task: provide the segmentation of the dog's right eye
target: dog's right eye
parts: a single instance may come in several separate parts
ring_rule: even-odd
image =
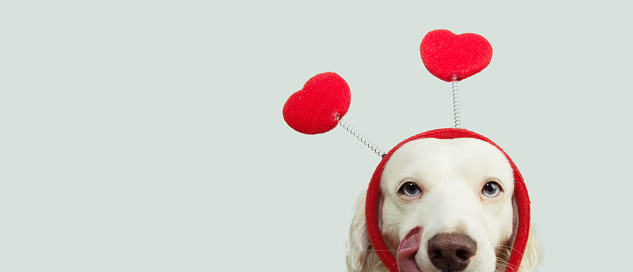
[[[400,193],[410,197],[416,196],[420,194],[422,192],[420,188],[413,182],[406,182],[400,187],[399,192]]]

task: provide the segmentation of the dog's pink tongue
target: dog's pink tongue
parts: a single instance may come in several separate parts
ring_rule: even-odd
[[[416,227],[410,231],[400,243],[396,256],[398,267],[400,272],[421,272],[417,265],[415,261],[415,255],[419,249],[422,232],[422,227]]]

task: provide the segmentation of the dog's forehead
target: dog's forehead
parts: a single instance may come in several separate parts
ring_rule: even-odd
[[[424,138],[411,141],[403,145],[393,153],[386,165],[383,174],[383,178],[401,178],[400,175],[405,175],[412,171],[424,171],[420,167],[425,167],[437,170],[451,166],[459,167],[464,166],[461,170],[474,172],[481,171],[495,170],[496,174],[501,175],[505,178],[512,177],[512,170],[510,165],[504,154],[496,147],[482,140],[471,138],[439,139],[433,138]]]

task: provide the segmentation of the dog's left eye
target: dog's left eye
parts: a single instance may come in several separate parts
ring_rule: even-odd
[[[486,183],[482,189],[482,193],[486,196],[491,198],[494,197],[498,196],[501,191],[502,190],[500,185],[496,182],[493,181]]]
[[[411,197],[419,195],[422,191],[421,190],[414,182],[406,182],[400,187],[399,192],[407,196]]]

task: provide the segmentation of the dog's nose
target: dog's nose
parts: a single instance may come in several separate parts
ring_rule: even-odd
[[[427,252],[433,265],[439,269],[446,272],[461,271],[465,269],[469,263],[469,259],[476,253],[476,243],[468,236],[463,234],[445,233],[438,234],[429,240]]]

